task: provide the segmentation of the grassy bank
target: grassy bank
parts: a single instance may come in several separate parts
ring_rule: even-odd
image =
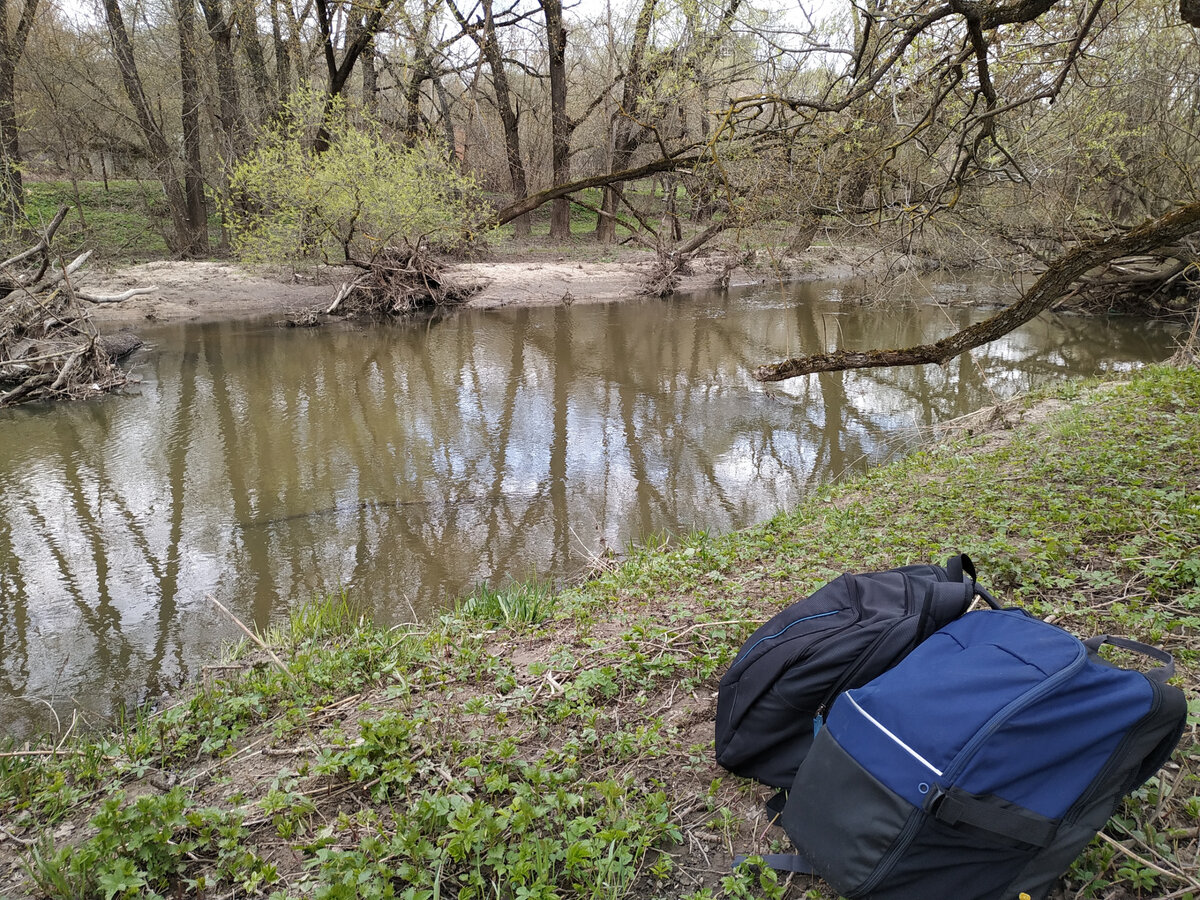
[[[722,537],[694,534],[672,549],[647,550],[556,597],[532,588],[509,596],[486,591],[437,624],[381,631],[360,621],[347,601],[337,598],[298,613],[288,629],[266,636],[279,661],[248,654],[217,671],[172,709],[131,716],[105,736],[58,735],[37,748],[7,747],[0,756],[0,895],[133,897],[156,895],[444,898],[827,897],[818,881],[729,872],[731,854],[782,849],[782,835],[759,812],[767,790],[722,772],[711,759],[716,683],[747,634],[774,611],[844,570],[868,570],[968,551],[993,592],[1085,635],[1105,631],[1165,644],[1177,655],[1183,687],[1195,691],[1200,613],[1200,371],[1159,368],[1121,384],[1075,385],[1000,409],[985,427],[820,494],[759,527]],[[1180,897],[1197,892],[1200,751],[1193,721],[1173,762],[1130,801],[1069,873],[1068,897]]]

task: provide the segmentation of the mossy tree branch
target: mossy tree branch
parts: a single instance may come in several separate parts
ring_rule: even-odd
[[[843,350],[798,357],[758,367],[753,374],[758,381],[774,382],[812,373],[853,369],[945,363],[965,352],[1000,338],[1032,319],[1067,293],[1073,284],[1090,270],[1120,257],[1147,252],[1176,242],[1200,229],[1200,201],[1194,201],[1167,214],[1147,222],[1125,233],[1105,239],[1083,243],[1057,259],[1018,300],[986,320],[963,329],[934,343],[902,349],[881,349],[862,351]]]

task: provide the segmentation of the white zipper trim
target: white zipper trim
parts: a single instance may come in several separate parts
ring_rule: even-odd
[[[868,713],[857,703],[848,692],[845,696],[849,703],[856,709],[869,721],[900,747],[925,767],[938,776],[942,776],[943,772],[934,766]]]

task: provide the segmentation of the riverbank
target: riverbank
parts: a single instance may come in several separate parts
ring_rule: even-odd
[[[773,612],[844,570],[868,570],[968,551],[993,592],[1084,635],[1108,631],[1162,644],[1177,655],[1181,685],[1196,697],[1200,604],[1200,371],[1153,368],[1122,383],[1070,384],[948,428],[943,442],[893,465],[822,491],[792,512],[726,537],[692,534],[674,546],[639,550],[622,564],[598,557],[593,579],[551,597],[534,590],[489,595],[436,623],[382,631],[358,620],[350,603],[335,599],[297,614],[289,628],[266,636],[274,657],[255,649],[208,671],[194,694],[157,713],[132,714],[102,737],[65,732],[36,747],[5,747],[0,765],[0,896],[266,895],[464,897],[831,897],[807,877],[785,885],[729,873],[733,853],[779,850],[783,835],[767,827],[760,809],[767,790],[719,770],[711,756],[716,683],[747,635]],[[1181,897],[1197,888],[1200,755],[1194,716],[1180,750],[1161,776],[1139,792],[1070,872],[1070,897]]]
[[[90,306],[91,314],[103,332],[127,329],[149,323],[258,317],[303,318],[306,314],[328,308],[342,284],[359,274],[341,266],[314,266],[302,269],[251,267],[232,262],[161,260],[104,271],[89,271],[80,278],[80,287],[92,294],[114,296],[136,288],[150,290],[121,302]],[[452,262],[447,277],[451,282],[479,288],[465,305],[469,308],[619,301],[638,297],[654,266],[654,255],[645,250],[580,243],[569,246],[512,241],[499,244],[482,260]],[[794,257],[776,261],[764,252],[727,269],[734,256],[718,251],[698,256],[680,282],[679,292],[709,290],[722,278],[735,287],[772,281],[837,279],[883,272],[900,258],[896,252],[876,246],[864,246],[832,237]]]

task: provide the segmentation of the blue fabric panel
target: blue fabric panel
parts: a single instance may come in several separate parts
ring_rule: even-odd
[[[888,788],[915,806],[921,806],[927,793],[938,780],[939,775],[907,752],[854,707],[845,694],[833,703],[826,729],[842,748],[850,748],[854,760]]]
[[[1085,651],[1077,640],[1064,632],[1020,614],[1007,611],[987,611],[968,614],[939,631],[916,648],[901,665],[851,693],[862,708],[939,769],[947,770],[961,749],[1001,710],[1079,658]],[[899,793],[900,787],[888,784]]]
[[[991,793],[1053,819],[1062,816],[1098,774],[1129,729],[1149,711],[1153,701],[1153,688],[1139,673],[1110,668],[1094,662],[1088,664],[1055,691],[1015,716],[977,753],[956,783],[972,793]]]

